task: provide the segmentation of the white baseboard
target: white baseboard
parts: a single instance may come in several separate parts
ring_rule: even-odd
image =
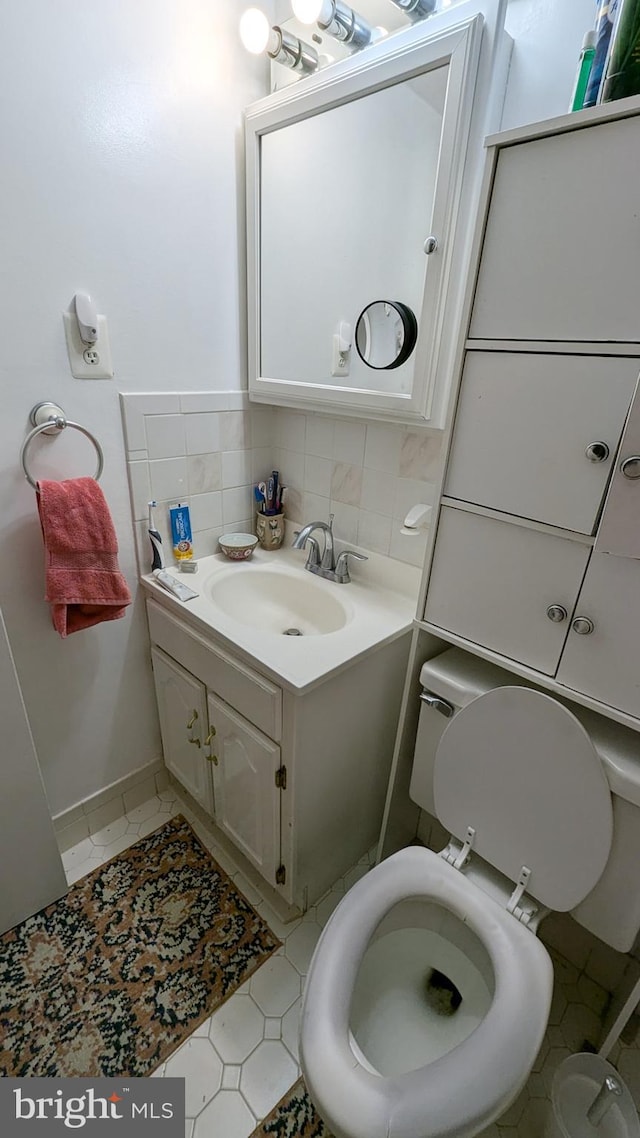
[[[166,787],[169,781],[162,757],[159,757],[141,767],[71,807],[54,816],[53,823],[60,852],[64,852],[84,838],[95,833]]]

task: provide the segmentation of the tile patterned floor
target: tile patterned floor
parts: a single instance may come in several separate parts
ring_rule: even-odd
[[[180,812],[187,817],[199,837],[283,942],[282,947],[155,1072],[153,1077],[184,1076],[186,1081],[186,1107],[185,1138],[247,1138],[299,1076],[297,1033],[302,989],[310,958],[323,926],[347,889],[370,868],[366,857],[335,884],[330,892],[301,918],[284,925],[264,899],[171,787],[63,853],[63,861],[70,885]],[[498,1122],[485,1131],[480,1138],[541,1138],[553,1074],[558,1063],[582,1046],[585,1039],[596,1040],[608,994],[594,981],[551,949],[555,971],[554,995],[546,1038],[524,1092]],[[609,1057],[627,1082],[639,1108],[640,1104],[640,1045],[620,1043]]]

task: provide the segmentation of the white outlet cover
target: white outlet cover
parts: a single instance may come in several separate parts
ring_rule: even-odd
[[[112,379],[114,374],[109,341],[106,315],[98,315],[97,319],[98,339],[93,345],[87,345],[80,339],[77,321],[74,313],[64,311],[63,316],[66,340],[71,372],[74,377],[80,379]],[[92,363],[85,361],[84,354],[87,349],[98,353],[99,363]]]
[[[342,356],[340,350],[342,341],[339,333],[334,333],[332,337],[331,375],[336,376],[345,376],[349,375],[350,369],[350,348]]]

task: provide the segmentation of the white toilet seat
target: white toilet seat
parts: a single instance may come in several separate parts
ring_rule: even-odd
[[[356,884],[334,912],[319,941],[309,970],[301,1024],[301,1066],[312,1098],[323,1105],[323,1115],[336,1138],[462,1138],[476,1134],[506,1110],[526,1081],[546,1029],[553,985],[553,968],[546,950],[534,934],[441,857],[426,848],[410,847],[387,859]],[[350,1044],[350,1012],[353,993],[363,957],[380,922],[397,904],[410,898],[432,902],[460,919],[476,934],[491,961],[495,979],[495,997],[483,1021],[462,1043],[440,1058],[416,1070],[388,1077],[372,1073],[359,1063]]]

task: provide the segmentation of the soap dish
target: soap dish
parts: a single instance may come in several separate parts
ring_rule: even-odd
[[[222,551],[229,559],[236,560],[245,560],[251,557],[254,549],[258,542],[257,536],[247,533],[228,533],[222,535],[219,539],[219,544]]]

